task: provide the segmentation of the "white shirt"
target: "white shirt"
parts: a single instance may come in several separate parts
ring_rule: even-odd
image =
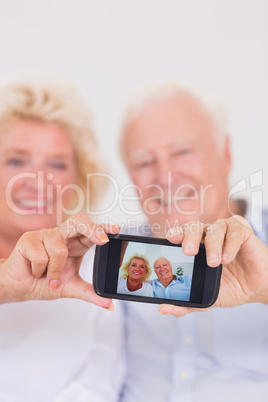
[[[127,377],[122,398],[123,402],[235,402],[268,402],[268,305],[253,303],[234,308],[214,308],[206,312],[193,313],[178,319],[172,316],[163,316],[157,312],[157,306],[148,304],[125,302],[127,343]],[[261,233],[257,233],[262,240],[267,244],[268,214],[264,212],[263,217],[266,222]]]
[[[147,282],[143,282],[141,288],[135,291],[129,291],[129,290],[127,286],[127,279],[122,278],[119,274],[118,281],[117,293],[119,293],[131,295],[137,295],[142,296],[153,297],[154,296],[153,292],[153,288],[151,284]]]
[[[63,299],[48,302],[40,301],[32,301],[20,303],[4,304],[0,306],[0,402],[46,402],[50,401],[59,402],[109,402],[117,400],[124,374],[123,338],[121,322],[121,306],[116,303],[116,311],[112,312],[82,301],[73,299]],[[82,277],[91,282],[93,250],[89,250],[84,258],[81,269]]]

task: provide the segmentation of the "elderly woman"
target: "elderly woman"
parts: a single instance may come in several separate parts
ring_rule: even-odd
[[[118,282],[117,292],[119,293],[136,295],[153,297],[153,292],[152,285],[146,281],[151,274],[152,270],[151,270],[149,262],[146,256],[136,253],[129,258],[121,267],[121,275],[119,275]]]
[[[7,258],[13,250],[21,235],[28,231],[50,228],[61,224],[69,214],[83,212],[90,203],[96,199],[97,193],[90,180],[87,184],[87,173],[94,173],[98,171],[98,159],[95,139],[93,134],[90,114],[74,88],[66,84],[59,85],[55,83],[19,80],[0,86],[0,258]],[[122,334],[120,308],[115,314],[78,300],[67,299],[51,301],[47,303],[36,301],[2,304],[0,310],[1,329],[0,334],[0,401],[49,401],[84,400],[115,401],[122,383],[123,371],[120,356],[122,349]],[[83,279],[91,282],[92,251],[90,250],[83,260],[80,272]],[[100,228],[95,233],[100,242],[106,239],[105,231]],[[52,279],[47,286],[54,289],[61,285],[58,280]],[[53,243],[47,243],[48,255]],[[73,255],[80,265],[81,257]],[[90,200],[86,198],[85,194],[90,194]],[[70,226],[76,224],[70,220]],[[77,272],[77,281],[81,280]],[[52,240],[55,232],[51,231]],[[50,265],[54,262],[48,258]],[[116,363],[117,370],[113,370]]]

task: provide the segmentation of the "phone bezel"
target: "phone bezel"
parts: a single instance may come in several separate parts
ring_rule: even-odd
[[[106,292],[106,287],[107,275],[113,283],[117,283],[119,270],[113,267],[108,270],[108,262],[110,246],[113,244],[113,240],[123,242],[121,241],[142,242],[152,244],[166,245],[173,247],[181,247],[181,245],[175,245],[171,243],[166,239],[141,236],[127,235],[109,235],[109,242],[102,246],[96,246],[93,271],[93,286],[96,293],[103,297],[140,302],[159,304],[171,304],[185,307],[206,308],[214,304],[217,299],[219,291],[222,267],[221,265],[214,268],[209,267],[206,262],[205,246],[200,245],[199,253],[196,255],[194,261],[193,276],[190,301],[183,301],[171,299],[156,298],[134,295],[121,294],[113,292]],[[200,280],[203,274],[203,280],[201,284]],[[198,296],[200,301],[197,302]],[[202,268],[202,275],[200,273]],[[200,295],[202,292],[202,298]]]

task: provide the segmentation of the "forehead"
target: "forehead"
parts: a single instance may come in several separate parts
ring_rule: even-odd
[[[170,265],[170,262],[165,258],[160,258],[156,260],[154,264],[155,265],[156,265],[165,264],[163,263]]]
[[[73,152],[73,144],[71,139],[67,132],[61,127],[54,124],[48,124],[27,120],[19,120],[9,127],[1,131],[0,136],[1,149],[6,150],[13,149],[22,152],[44,152],[69,153]]]
[[[122,142],[123,150],[128,153],[139,150],[153,148],[155,143],[162,146],[168,146],[175,142],[180,143],[191,142],[201,142],[213,139],[215,128],[215,124],[213,118],[201,103],[193,97],[187,94],[174,96],[160,101],[153,102],[144,107],[143,111],[130,121],[126,126]]]
[[[133,259],[132,257],[131,264],[134,263],[136,263],[141,264],[139,263],[145,264],[144,260],[139,258],[134,257]]]

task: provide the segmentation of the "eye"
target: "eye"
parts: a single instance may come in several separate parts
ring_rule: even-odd
[[[177,150],[173,152],[172,152],[171,156],[174,158],[189,154],[191,152],[190,148],[183,148],[178,150]]]
[[[145,161],[139,164],[141,165],[139,165],[141,168],[145,167],[150,166],[153,164],[153,161]]]
[[[18,158],[14,157],[15,158],[11,158],[6,161],[6,164],[10,166],[17,166],[15,167],[23,166],[25,162],[23,159]]]
[[[54,169],[61,170],[66,170],[67,168],[67,163],[60,161],[50,161],[49,163],[48,161],[48,166]]]
[[[146,159],[139,161],[134,164],[134,169],[136,169],[136,170],[149,168],[154,166],[155,162],[153,159],[149,159],[145,160]]]

